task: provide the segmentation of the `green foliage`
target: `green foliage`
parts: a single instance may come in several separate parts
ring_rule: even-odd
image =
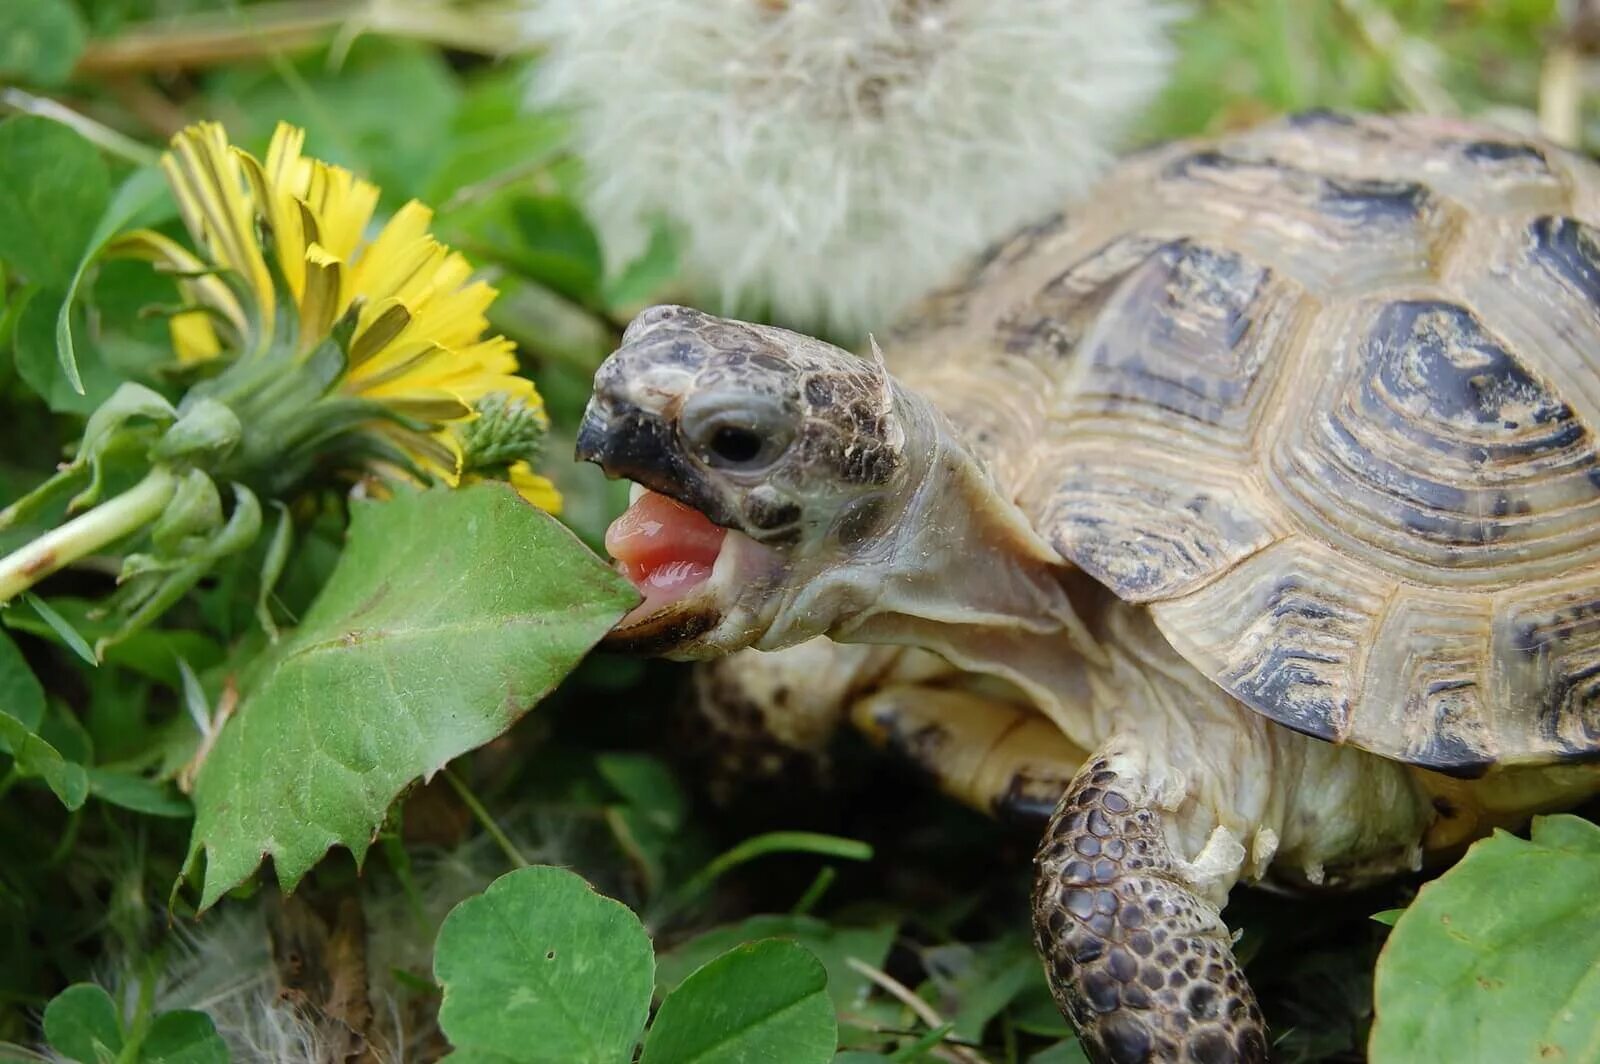
[[[662,1000],[644,1044],[640,1064],[734,1064],[779,1059],[796,1064],[821,1064],[832,1058],[838,1041],[833,1006],[827,994],[827,973],[821,963],[800,945],[785,940],[767,940],[733,948],[695,971]]]
[[[1397,922],[1379,961],[1376,978],[1377,1014],[1369,1050],[1375,1064],[1431,1058],[1463,1062],[1525,1060],[1600,1061],[1595,1017],[1600,1017],[1600,896],[1600,827],[1572,815],[1536,818],[1528,841],[1502,831],[1475,844],[1456,866],[1423,889]]]
[[[658,956],[656,983],[659,994],[673,991],[692,973],[717,956],[737,946],[765,940],[781,939],[797,943],[818,959],[826,969],[828,993],[839,1011],[855,1009],[866,997],[872,983],[852,962],[880,969],[895,937],[897,925],[893,920],[863,927],[835,924],[809,916],[777,915],[756,915],[738,923],[708,930]]]
[[[88,780],[82,766],[64,758],[49,742],[29,730],[20,720],[6,712],[0,710],[0,747],[10,754],[13,760],[13,770],[23,778],[40,777],[68,809],[77,809],[85,801],[88,790]]]
[[[191,853],[207,855],[202,908],[250,875],[263,856],[272,856],[279,880],[291,888],[332,845],[345,845],[361,859],[390,804],[407,784],[501,733],[549,690],[626,610],[635,593],[553,521],[502,486],[480,485],[455,491],[433,490],[355,506],[348,547],[297,632],[259,659],[241,681],[243,700],[200,773],[195,789],[196,821]]]
[[[444,991],[439,1023],[457,1050],[452,1060],[579,1064],[605,1064],[632,1059],[649,1011],[655,966],[648,934],[629,908],[596,893],[579,876],[556,867],[536,866],[513,871],[454,909],[440,929],[433,970]],[[836,1044],[834,1009],[827,993],[828,972],[812,954],[791,940],[769,939],[735,947],[699,966],[663,999],[643,1043],[641,1064],[731,1064],[777,1059],[798,1064],[831,1060]]]
[[[115,1004],[105,990],[95,984],[76,984],[59,993],[44,1010],[43,1023],[45,1038],[57,1053],[80,1064],[202,1064],[229,1064],[228,1049],[208,1015],[195,1010],[175,1010],[137,1019],[124,1028]]]
[[[109,170],[94,147],[77,134],[55,121],[33,116],[17,116],[0,121],[0,257],[34,284],[61,290],[70,282],[79,260],[110,197]]]
[[[638,919],[623,905],[595,893],[580,877],[559,868],[529,867],[502,876],[480,896],[461,903],[443,923],[436,948],[434,972],[444,991],[439,1024],[458,1049],[487,1051],[515,1061],[602,1064],[628,1059],[648,1013],[654,966],[649,939]]]
[[[73,324],[73,314],[86,273],[110,240],[125,229],[156,224],[169,218],[173,210],[163,174],[156,167],[146,167],[135,172],[126,179],[113,196],[90,236],[60,304],[56,322],[55,341],[62,371],[76,392],[83,393],[85,389],[77,364]]]
[[[12,639],[0,629],[0,709],[24,728],[31,731],[39,726],[45,711],[45,692]],[[0,751],[7,748],[0,744]]]
[[[76,9],[66,0],[29,0],[29,2],[8,4],[0,12],[0,81],[10,80],[54,85],[65,81],[85,41],[85,29]]]
[[[57,1052],[84,1064],[96,1064],[103,1057],[115,1057],[123,1048],[123,1036],[117,1008],[105,990],[95,984],[79,984],[68,988],[51,1000],[44,1013],[43,1026],[46,1038]]]

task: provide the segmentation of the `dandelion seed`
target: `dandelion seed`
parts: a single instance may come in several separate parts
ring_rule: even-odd
[[[943,280],[956,264],[1004,232],[1082,192],[1109,161],[1128,125],[1161,86],[1174,55],[1167,34],[1180,9],[1168,0],[537,0],[528,16],[532,32],[550,47],[537,72],[535,99],[575,109],[577,149],[589,168],[588,204],[617,267],[643,248],[652,221],[662,217],[677,225],[689,278],[729,312],[769,306],[779,317],[856,332],[883,324],[902,304]]]

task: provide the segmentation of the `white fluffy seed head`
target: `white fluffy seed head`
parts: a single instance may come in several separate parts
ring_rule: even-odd
[[[1174,54],[1167,33],[1181,11],[1176,0],[528,0],[530,29],[549,48],[536,73],[535,100],[574,109],[577,147],[589,172],[588,204],[615,268],[643,249],[652,222],[667,220],[678,232],[687,278],[726,312],[767,308],[780,319],[855,333],[877,327],[991,241],[1083,192],[1113,156],[1128,126],[1163,84]]]

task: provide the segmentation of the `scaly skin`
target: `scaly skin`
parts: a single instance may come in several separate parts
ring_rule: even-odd
[[[1033,899],[1037,945],[1057,1004],[1075,1025],[1092,1059],[1111,1064],[1135,1064],[1155,1060],[1218,1064],[1266,1061],[1267,1043],[1261,1011],[1231,950],[1229,932],[1215,906],[1194,890],[1169,849],[1161,828],[1162,812],[1128,773],[1115,743],[1082,767],[1056,809],[1039,850]]]

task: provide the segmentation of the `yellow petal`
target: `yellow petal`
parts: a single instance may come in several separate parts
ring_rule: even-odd
[[[239,161],[231,151],[221,126],[215,123],[201,123],[179,132],[171,141],[172,148],[161,160],[192,235],[209,249],[216,262],[237,272],[256,297],[258,318],[265,339],[271,335],[274,301],[271,279],[255,235],[255,206],[245,190],[246,180]]]
[[[433,215],[431,210],[416,200],[411,200],[400,208],[358,258],[354,266],[353,286],[357,294],[369,296],[387,294],[387,291],[380,293],[373,277],[381,272],[405,250],[428,240],[428,229]]]
[[[348,170],[318,162],[314,165],[304,198],[318,219],[320,230],[318,239],[331,253],[347,262],[352,258],[369,222],[378,200],[378,188],[357,178]]]
[[[209,316],[205,311],[195,310],[173,315],[169,320],[169,333],[179,364],[190,365],[211,360],[221,353],[221,347]]]
[[[233,291],[215,276],[205,275],[207,265],[183,247],[164,235],[151,230],[136,230],[117,237],[108,247],[108,254],[145,260],[182,275],[177,281],[179,289],[189,301],[215,310],[226,320],[240,339],[246,334],[248,325],[246,316]]]
[[[300,302],[300,324],[299,347],[302,352],[312,349],[328,336],[341,310],[340,298],[344,265],[319,245],[313,243],[305,253],[305,289]]]
[[[534,472],[526,461],[517,461],[508,468],[508,480],[522,497],[532,504],[554,515],[558,515],[562,512],[563,504],[562,496],[553,483],[547,478]]]

